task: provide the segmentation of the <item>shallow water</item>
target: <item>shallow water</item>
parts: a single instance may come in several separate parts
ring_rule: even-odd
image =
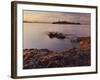
[[[47,34],[49,32],[57,32],[65,34],[72,34],[78,37],[85,37],[90,36],[90,25],[76,25],[60,24],[55,24],[39,23],[24,23],[23,32],[24,32],[24,36],[23,41],[24,39],[24,43],[23,46],[24,44],[24,49],[29,48],[34,48],[43,49],[47,49],[56,51],[60,51],[65,49],[68,48],[79,47],[79,43],[73,43],[68,39],[61,39],[63,40],[54,38],[53,39],[49,38]]]

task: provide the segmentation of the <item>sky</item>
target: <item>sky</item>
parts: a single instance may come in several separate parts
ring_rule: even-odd
[[[64,12],[58,12],[44,11],[27,11],[29,10],[25,11],[27,10],[23,11],[24,15],[23,19],[24,21],[37,22],[47,22],[60,21],[58,20],[63,21],[77,22],[83,24],[90,24],[90,19],[91,21],[90,16],[92,14],[88,13],[78,13]]]

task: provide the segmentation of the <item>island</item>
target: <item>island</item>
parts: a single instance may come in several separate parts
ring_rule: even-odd
[[[73,22],[63,21],[55,21],[57,22],[52,22],[52,24],[74,24],[79,25],[81,24],[77,22]]]

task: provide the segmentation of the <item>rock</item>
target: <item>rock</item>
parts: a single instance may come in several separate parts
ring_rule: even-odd
[[[48,35],[50,38],[54,38],[61,39],[65,39],[66,37],[64,34],[56,32],[49,32]]]
[[[79,38],[80,42],[80,48],[65,49],[65,50],[57,52],[56,51],[52,51],[47,49],[24,49],[23,52],[24,52],[23,57],[23,61],[24,59],[23,64],[23,69],[27,69],[42,68],[46,68],[61,67],[67,67],[82,66],[90,66],[91,64],[91,53],[90,42],[91,44],[90,39],[90,37],[81,37]]]
[[[41,50],[39,50],[39,52],[38,51],[38,49],[36,50],[31,50],[36,52],[30,52],[32,53],[30,53],[28,52],[24,57],[24,67],[22,68],[26,69],[39,68],[45,68],[60,67],[64,67],[79,66],[86,66],[90,65],[90,61],[91,63],[90,58],[90,50],[88,49],[86,50],[82,49],[84,50],[80,49],[79,49],[73,48],[75,49],[70,49],[66,51],[62,52],[64,51],[60,52],[53,52],[55,51],[49,52],[41,53]],[[37,52],[38,52],[37,55],[36,53]]]

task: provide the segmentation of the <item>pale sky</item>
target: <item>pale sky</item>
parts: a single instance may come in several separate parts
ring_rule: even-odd
[[[47,22],[60,21],[58,20],[64,21],[77,22],[81,23],[82,24],[90,24],[90,19],[91,21],[90,16],[90,14],[88,13],[76,13],[62,12],[53,12],[39,11],[30,11],[26,10],[28,11],[23,11],[24,13],[24,21],[38,22]]]

